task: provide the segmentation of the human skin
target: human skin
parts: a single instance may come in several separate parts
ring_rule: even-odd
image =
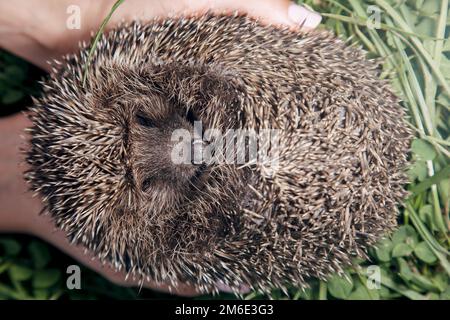
[[[80,41],[89,40],[92,31],[97,30],[103,18],[107,15],[115,0],[94,1],[84,0],[17,0],[13,1],[0,0],[0,47],[20,56],[45,70],[50,72],[50,65],[46,62],[58,58],[67,53],[75,52]],[[25,128],[31,126],[26,114],[22,113],[0,119],[0,191],[0,232],[30,234],[39,237],[65,252],[83,264],[96,271],[114,283],[125,286],[135,286],[142,285],[134,278],[125,279],[126,273],[116,271],[110,266],[102,263],[91,254],[79,246],[69,243],[64,233],[56,228],[47,214],[39,214],[42,210],[42,202],[30,193],[23,178],[23,173],[27,168],[25,163],[23,150],[27,150]],[[313,29],[320,23],[320,15],[285,0],[248,0],[244,1],[234,0],[125,0],[109,21],[107,28],[117,25],[120,21],[136,19],[147,20],[156,17],[184,14],[200,14],[208,10],[216,12],[246,12],[253,16],[258,17],[262,22],[298,28]],[[66,28],[66,22],[68,17],[67,8],[72,5],[79,5],[81,17],[81,28],[73,30]],[[180,295],[189,296],[198,294],[195,289],[186,285],[182,285],[170,292]],[[168,285],[145,281],[142,286],[169,293]],[[223,286],[224,292],[229,290]]]

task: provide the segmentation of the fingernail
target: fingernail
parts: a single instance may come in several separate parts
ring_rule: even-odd
[[[292,3],[288,9],[288,15],[291,20],[295,23],[301,25],[305,28],[310,29],[314,29],[319,25],[322,18],[321,15],[316,12],[309,10],[302,6]]]

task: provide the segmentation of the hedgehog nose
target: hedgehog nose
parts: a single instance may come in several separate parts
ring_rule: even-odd
[[[204,163],[203,154],[203,149],[205,145],[204,141],[201,139],[192,139],[191,142],[191,164],[196,165],[200,165]]]

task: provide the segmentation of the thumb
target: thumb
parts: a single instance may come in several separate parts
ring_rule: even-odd
[[[211,9],[219,11],[227,10],[231,11],[235,10],[245,12],[252,16],[259,18],[267,23],[276,24],[282,24],[295,27],[300,27],[304,29],[314,29],[319,25],[322,18],[320,14],[288,0],[248,0],[244,1],[240,0],[209,0],[207,6]]]

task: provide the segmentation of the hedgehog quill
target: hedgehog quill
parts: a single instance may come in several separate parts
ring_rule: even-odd
[[[411,134],[404,121],[404,112],[386,80],[379,80],[376,63],[365,58],[365,52],[325,31],[296,31],[263,25],[244,15],[207,15],[197,17],[181,17],[122,25],[101,37],[92,57],[84,86],[83,69],[88,57],[88,48],[83,44],[79,53],[65,57],[45,82],[43,96],[36,100],[30,111],[29,148],[26,159],[31,168],[25,175],[31,189],[41,197],[56,226],[66,232],[70,240],[85,247],[119,270],[177,287],[181,283],[191,284],[202,292],[217,291],[219,282],[238,292],[242,284],[268,293],[273,287],[285,290],[290,285],[304,287],[310,278],[325,278],[351,264],[352,257],[366,257],[367,249],[396,227],[397,207],[405,197],[405,169]],[[277,152],[278,167],[269,172],[264,163],[256,162],[245,165],[208,163],[174,163],[170,155],[174,145],[171,136],[177,128],[194,133],[197,120],[206,128],[262,130],[277,129],[280,143]]]

